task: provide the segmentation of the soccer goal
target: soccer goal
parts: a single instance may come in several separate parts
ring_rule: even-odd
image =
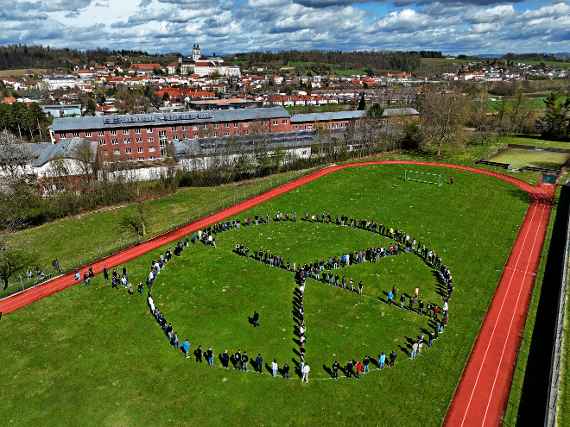
[[[441,187],[445,183],[445,178],[443,174],[434,173],[415,170],[404,170],[404,181],[406,182],[410,181],[436,185]]]

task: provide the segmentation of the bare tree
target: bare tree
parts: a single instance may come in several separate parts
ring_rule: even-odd
[[[138,238],[142,239],[146,235],[146,231],[147,223],[146,217],[142,203],[138,203],[134,212],[128,214],[123,217],[120,223],[121,228],[126,232],[135,234]]]
[[[463,129],[467,118],[468,106],[466,99],[463,95],[454,93],[436,93],[432,92],[424,95],[422,102],[421,128],[424,145],[435,148],[438,157],[441,157],[443,149],[447,146],[455,146],[463,143]]]
[[[29,174],[29,168],[34,157],[33,153],[29,146],[8,131],[5,130],[0,133],[0,173],[3,177],[4,182],[9,186],[17,183]]]

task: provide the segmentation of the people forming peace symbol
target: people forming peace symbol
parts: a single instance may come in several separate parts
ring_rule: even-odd
[[[433,272],[437,279],[442,302],[423,301],[419,287],[415,288],[412,295],[405,294],[394,287],[384,292],[385,298],[375,298],[380,303],[387,304],[393,310],[407,310],[420,316],[427,316],[430,330],[414,339],[408,337],[405,347],[399,346],[414,360],[426,345],[430,348],[449,322],[449,303],[454,287],[453,276],[436,252],[404,232],[371,220],[351,218],[347,216],[332,216],[328,213],[314,214],[306,213],[301,220],[307,223],[318,223],[341,227],[350,227],[374,233],[392,240],[388,246],[370,247],[345,253],[335,254],[309,263],[301,264],[264,249],[253,250],[244,244],[236,243],[232,252],[237,255],[290,273],[294,280],[292,316],[295,336],[293,340],[297,346],[293,360],[296,365],[296,371],[301,380],[307,383],[310,369],[307,362],[306,346],[309,336],[305,317],[304,298],[307,280],[343,290],[358,295],[362,298],[374,298],[366,294],[363,280],[346,276],[344,272],[348,266],[365,263],[377,263],[386,258],[412,254],[419,257]],[[191,237],[178,242],[174,250],[174,255],[179,255],[190,244],[202,243],[215,250],[217,236],[221,233],[246,227],[298,221],[296,213],[277,213],[272,217],[260,215],[222,222],[196,232]],[[147,281],[149,309],[163,330],[171,345],[188,357],[190,345],[187,339],[181,344],[178,335],[158,307],[151,294],[152,286],[158,275],[172,257],[169,249],[166,257],[161,255],[159,259],[153,262]],[[362,362],[350,360],[345,368],[341,368],[348,378],[368,372],[371,361],[382,370],[385,365],[394,366],[397,355],[395,349],[387,357],[383,352],[375,359],[366,355]],[[226,351],[219,356],[223,367],[228,368],[230,361],[236,369],[247,372],[248,353],[239,351],[230,356]],[[201,362],[203,357],[209,366],[214,366],[214,356],[212,348],[205,350],[199,347],[194,352],[195,360]],[[271,370],[274,377],[278,372],[289,379],[289,368],[286,363],[280,370],[274,358]],[[335,360],[330,369],[326,369],[331,378],[338,378],[339,363]],[[260,326],[260,314],[256,311],[248,321],[254,326]],[[259,355],[252,360],[255,370],[262,369],[263,358]]]

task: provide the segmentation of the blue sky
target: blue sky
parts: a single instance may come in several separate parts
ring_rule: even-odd
[[[313,49],[436,50],[451,53],[570,52],[570,0],[504,2],[492,0],[404,0],[382,1],[354,0],[46,0],[0,0],[0,44],[22,43],[86,49],[100,47],[119,49],[140,49],[158,52],[175,51],[188,52],[194,42],[199,42],[206,52],[226,53],[257,50]]]

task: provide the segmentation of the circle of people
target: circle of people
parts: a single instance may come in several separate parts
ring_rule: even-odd
[[[248,256],[272,266],[295,272],[297,286],[293,300],[296,341],[299,345],[299,362],[296,371],[304,383],[309,381],[310,366],[305,361],[306,326],[304,316],[304,294],[306,278],[310,278],[357,293],[362,295],[364,286],[361,281],[356,288],[353,281],[333,274],[331,270],[364,262],[376,262],[383,257],[397,255],[403,251],[416,253],[435,271],[439,281],[446,289],[441,307],[436,304],[423,305],[419,297],[419,287],[409,299],[407,308],[404,294],[400,295],[400,304],[396,303],[398,291],[394,286],[387,294],[387,303],[402,308],[414,309],[417,304],[419,314],[428,314],[435,322],[434,332],[429,331],[427,339],[423,333],[408,344],[410,358],[415,359],[425,346],[431,347],[448,324],[449,301],[453,291],[453,281],[452,274],[436,253],[400,230],[386,227],[373,221],[356,219],[345,216],[335,217],[325,213],[318,215],[304,215],[303,220],[310,222],[321,222],[364,229],[392,239],[397,243],[386,248],[369,248],[365,250],[313,262],[299,267],[268,251],[259,250],[250,255],[250,250],[245,245],[237,244],[233,251],[243,256]],[[173,251],[169,249],[152,261],[146,283],[148,290],[147,303],[152,314],[171,345],[187,358],[191,357],[191,344],[187,337],[181,342],[177,333],[156,305],[151,292],[153,284],[162,270],[172,258],[172,254],[178,256],[191,243],[201,242],[216,248],[216,234],[245,226],[271,223],[269,216],[256,215],[242,220],[233,220],[219,223],[193,234],[190,239],[186,238],[178,242]],[[343,366],[335,359],[327,370],[332,378],[337,379],[341,370],[347,378],[357,378],[369,372],[371,363],[381,369],[395,366],[398,353],[394,350],[387,355],[382,351],[375,360],[367,354],[361,361],[351,359]],[[226,348],[218,357],[222,367],[227,369],[231,366],[236,370],[248,372],[248,363],[252,365],[254,372],[263,373],[263,356],[259,353],[251,360],[246,351],[239,350],[230,353]],[[192,353],[197,364],[205,361],[208,366],[215,366],[215,351],[210,347],[204,350],[200,344]],[[286,379],[290,378],[290,366],[285,362],[281,367],[275,359],[264,367],[275,377],[279,375]],[[122,277],[113,269],[111,282],[113,287],[123,286],[128,289],[130,294],[134,292],[128,280],[127,271],[124,267]],[[296,213],[286,214],[279,212],[273,218],[274,222],[297,221]],[[259,326],[259,313],[255,312],[249,320],[254,327]],[[137,287],[139,294],[144,293],[144,286],[141,281]],[[105,280],[109,281],[109,272],[105,267],[104,272]],[[90,279],[93,275],[91,268],[87,275]]]

